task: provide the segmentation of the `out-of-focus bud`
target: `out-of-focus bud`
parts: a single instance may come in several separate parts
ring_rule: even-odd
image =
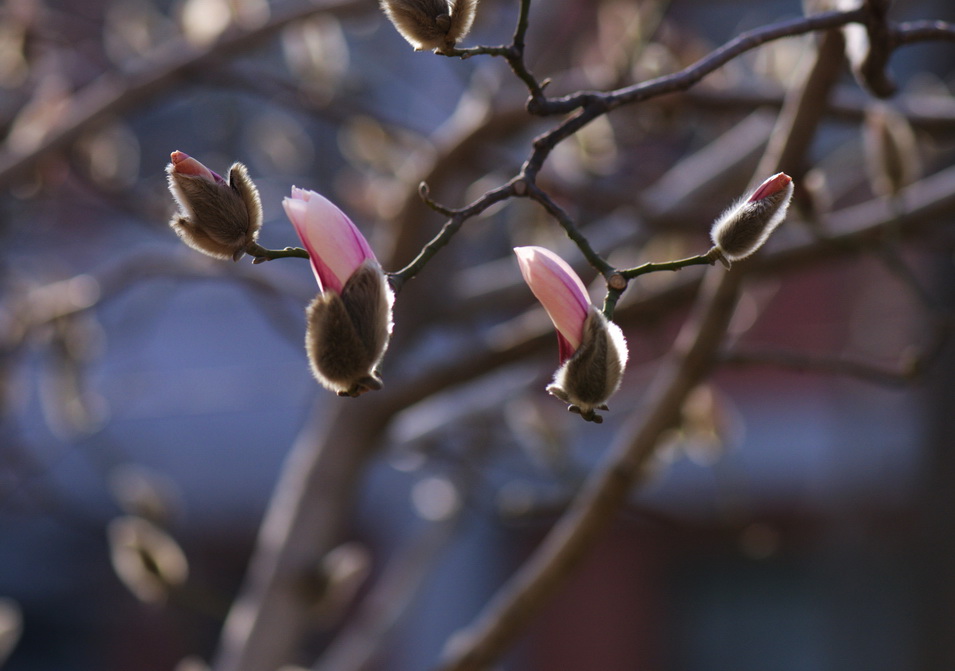
[[[178,544],[169,534],[145,519],[126,515],[112,520],[107,529],[112,564],[119,578],[133,594],[143,602],[158,603],[164,601],[170,590],[184,584],[188,576],[188,564],[185,556]]]
[[[321,595],[315,606],[314,614],[320,625],[331,626],[335,624],[354,601],[359,590],[369,576],[372,566],[372,555],[365,545],[355,541],[345,543],[329,551],[322,560],[319,568],[322,585]]]
[[[356,396],[383,386],[377,369],[387,348],[392,328],[392,309],[394,296],[383,271],[366,240],[351,220],[337,207],[318,193],[292,187],[292,197],[284,199],[283,206],[310,256],[313,270],[321,292],[307,308],[306,348],[313,374],[322,385],[342,396]]]
[[[451,49],[470,32],[476,12],[477,0],[379,0],[382,9],[401,35],[417,50],[428,50],[441,51]]]
[[[607,320],[601,311],[591,304],[586,289],[580,279],[565,261],[550,251],[540,247],[530,246],[514,248],[523,277],[552,320],[557,331],[559,354],[561,365],[547,389],[550,394],[569,404],[567,409],[581,415],[585,420],[600,423],[603,418],[594,411],[607,409],[606,401],[619,388],[628,355],[625,338],[617,325]]]
[[[12,599],[6,598],[0,598],[0,666],[2,666],[14,649],[22,636],[23,624],[22,610],[18,603]]]
[[[161,526],[168,525],[176,516],[182,507],[182,495],[174,482],[159,473],[137,465],[128,464],[116,467],[109,473],[109,488],[116,502],[125,513],[142,518]]]
[[[715,246],[711,251],[728,269],[732,262],[748,257],[763,245],[774,230],[785,217],[794,190],[792,178],[784,173],[777,173],[766,180],[749,196],[739,201],[723,213],[714,223],[711,230],[711,238]]]
[[[238,260],[244,255],[248,246],[256,240],[262,223],[263,215],[259,194],[244,165],[236,162],[230,167],[228,182],[195,159],[180,151],[173,151],[167,170],[169,188],[181,211],[171,219],[170,225],[185,243],[194,249],[216,258]]]
[[[191,655],[180,660],[174,668],[173,671],[210,671],[210,667],[199,656]]]
[[[867,108],[863,137],[867,171],[873,191],[877,195],[887,197],[896,196],[901,189],[915,181],[918,177],[920,169],[916,138],[911,126],[906,118],[886,105],[877,104]]]

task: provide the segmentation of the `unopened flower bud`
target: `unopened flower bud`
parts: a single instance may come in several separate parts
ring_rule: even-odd
[[[626,342],[619,327],[608,320],[590,301],[585,287],[574,271],[560,257],[541,247],[519,247],[515,250],[523,277],[550,317],[557,331],[560,366],[547,390],[552,395],[568,404],[568,410],[579,414],[586,420],[601,423],[603,418],[594,411],[607,409],[606,401],[619,388],[628,356]]]
[[[147,603],[155,603],[164,601],[170,590],[184,584],[188,575],[188,562],[178,543],[167,533],[155,525],[142,518],[124,515],[111,521],[107,529],[112,564],[119,578],[136,597]]]
[[[328,552],[320,562],[317,579],[320,589],[317,601],[314,605],[314,615],[321,625],[328,626],[335,624],[354,601],[359,590],[366,581],[372,568],[372,557],[368,547],[358,542],[353,541],[344,543]]]
[[[732,262],[748,257],[763,245],[774,230],[785,217],[794,189],[791,177],[783,173],[777,173],[763,182],[749,197],[745,197],[725,211],[713,225],[711,231],[711,237],[715,246],[712,252],[728,269]]]
[[[388,345],[392,328],[392,308],[394,296],[386,277],[365,238],[347,216],[331,202],[316,192],[293,188],[291,197],[284,200],[283,205],[310,256],[311,264],[321,292],[306,309],[306,349],[313,374],[322,385],[342,396],[354,396],[383,387],[378,369]]]
[[[382,9],[401,35],[417,50],[433,50],[440,51],[453,48],[470,31],[476,12],[477,0],[379,0]]]
[[[258,192],[243,163],[234,163],[230,168],[228,181],[209,169],[197,160],[180,151],[173,151],[167,170],[169,188],[181,211],[171,219],[170,225],[184,242],[194,249],[216,258],[237,260],[242,257],[249,245],[255,241],[262,224],[263,214]]]
[[[553,383],[546,388],[550,394],[569,404],[568,409],[581,415],[584,419],[598,423],[602,422],[602,417],[596,414],[595,410],[608,410],[606,402],[619,388],[627,358],[627,348],[622,332],[616,324],[609,322],[595,306],[590,306],[589,313],[584,325],[581,344],[574,353],[556,372]]]
[[[17,645],[23,633],[23,614],[21,606],[14,600],[6,597],[0,597],[0,667],[2,667]]]
[[[905,117],[884,104],[876,104],[867,109],[863,136],[867,170],[874,194],[882,196],[895,196],[903,188],[916,180],[920,171],[917,143],[913,129]]]

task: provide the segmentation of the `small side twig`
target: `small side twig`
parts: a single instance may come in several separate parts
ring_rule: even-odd
[[[510,45],[492,46],[479,46],[467,48],[455,48],[443,50],[435,53],[442,55],[464,59],[479,55],[487,55],[504,58],[514,73],[527,87],[531,97],[527,104],[527,110],[531,113],[538,114],[542,104],[545,99],[544,89],[549,81],[539,82],[529,70],[524,60],[525,46],[525,38],[529,25],[530,0],[521,0],[514,34]]]
[[[310,257],[307,251],[303,248],[287,247],[281,250],[274,250],[263,247],[257,243],[254,242],[249,244],[246,249],[246,253],[253,257],[253,264],[257,264],[279,258],[283,258],[292,257],[309,259]]]
[[[677,271],[683,268],[698,265],[714,265],[718,258],[715,247],[705,254],[667,262],[648,262],[632,268],[618,271],[620,275],[629,280],[639,276],[653,272],[664,271]]]
[[[439,232],[426,244],[412,261],[402,269],[388,274],[389,282],[396,294],[406,282],[417,274],[439,250],[445,246],[467,220],[481,213],[493,204],[519,194],[517,184],[521,182],[516,179],[486,193],[465,208],[457,209],[445,208],[430,200],[426,187],[419,191],[428,206],[450,217]]]
[[[615,269],[593,249],[588,240],[581,232],[569,214],[554,201],[548,194],[535,184],[527,183],[527,196],[537,202],[558,222],[568,236],[582,252],[588,263],[604,276],[608,277],[614,273]]]
[[[895,26],[891,32],[890,43],[893,47],[925,41],[955,41],[955,23],[938,20],[924,20],[920,21],[903,22]]]

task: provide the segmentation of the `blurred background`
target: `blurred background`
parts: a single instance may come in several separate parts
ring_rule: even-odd
[[[425,179],[435,201],[458,208],[516,175],[534,137],[558,122],[525,114],[526,91],[499,58],[453,59],[413,52],[370,0],[315,4],[252,0],[6,0],[0,7],[0,653],[9,671],[189,671],[210,658],[291,444],[365,399],[337,399],[311,379],[303,350],[304,307],[317,291],[307,261],[291,258],[260,264],[214,262],[181,245],[167,224],[173,209],[163,174],[171,150],[183,150],[221,174],[242,160],[258,186],[266,212],[260,243],[274,249],[299,243],[280,206],[292,185],[321,191],[350,214],[390,271],[404,266],[445,221],[417,197]],[[944,335],[954,301],[952,208],[891,249],[839,251],[766,272],[748,285],[733,325],[728,361],[689,398],[681,427],[664,437],[645,487],[500,668],[515,669],[863,671],[955,668],[955,498],[954,355]],[[403,558],[424,571],[399,573],[395,623],[378,641],[364,669],[430,669],[449,636],[467,623],[542,537],[632,411],[686,315],[688,289],[701,270],[651,275],[632,283],[619,308],[633,359],[604,425],[586,425],[543,391],[557,362],[550,326],[521,281],[510,250],[521,243],[549,246],[595,279],[553,220],[531,202],[512,200],[471,221],[398,297],[395,336],[383,373],[391,411],[356,484],[346,537],[358,580],[341,605],[317,617],[306,667],[347,627],[364,595]],[[623,267],[705,253],[709,223],[747,187],[787,88],[814,38],[772,42],[735,60],[689,91],[616,110],[558,146],[541,174],[541,184],[572,213],[596,249]],[[552,77],[549,95],[620,86],[680,70],[744,30],[802,14],[798,2],[554,0],[532,5],[527,61],[537,78]],[[847,75],[838,83],[791,216],[769,247],[813,237],[845,209],[889,195],[867,176],[866,124],[876,114],[872,99]],[[951,168],[955,137],[953,45],[925,44],[900,49],[891,62],[900,90],[889,111],[911,131],[909,182]],[[463,45],[507,43],[513,31],[517,2],[482,0],[474,29]],[[952,3],[926,0],[896,7],[893,19],[955,19]],[[159,586],[123,548],[132,537],[172,583]],[[434,371],[430,392],[401,395]]]

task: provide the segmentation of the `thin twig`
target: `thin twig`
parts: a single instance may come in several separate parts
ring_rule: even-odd
[[[246,253],[253,257],[253,263],[257,264],[279,258],[284,258],[291,257],[308,259],[310,257],[307,251],[302,248],[287,247],[281,250],[274,250],[265,248],[254,242],[246,247]]]
[[[495,203],[506,199],[516,194],[515,180],[485,193],[475,201],[466,207],[458,210],[443,209],[443,211],[450,213],[451,217],[444,225],[437,235],[425,245],[415,259],[402,269],[389,274],[389,281],[392,287],[396,292],[400,290],[404,283],[416,275],[441,248],[447,245],[450,240],[457,232],[466,220],[479,214]]]
[[[528,69],[524,60],[526,32],[529,26],[529,15],[531,0],[521,0],[517,22],[511,44],[498,46],[479,46],[468,48],[454,48],[436,52],[440,55],[465,59],[479,55],[487,55],[504,58],[514,73],[526,86],[531,96],[527,104],[527,110],[532,113],[538,113],[539,105],[541,101],[545,100],[543,89],[547,82],[540,83]]]
[[[892,44],[897,46],[926,41],[955,41],[955,24],[939,20],[924,20],[920,21],[904,22],[899,24],[893,29],[891,39]]]
[[[527,184],[527,196],[537,202],[558,222],[568,236],[582,252],[588,263],[604,276],[608,277],[615,272],[614,268],[593,249],[588,240],[581,232],[570,215],[553,200],[548,194],[535,184]]]
[[[619,270],[618,273],[628,280],[648,273],[662,271],[676,271],[686,267],[698,265],[713,265],[717,259],[715,256],[709,253],[667,262],[648,262],[632,268],[628,269]]]
[[[565,97],[547,100],[544,111],[549,114],[567,113],[585,106],[594,99],[602,99],[612,109],[624,104],[642,101],[655,97],[688,89],[716,70],[745,52],[777,39],[830,29],[865,20],[867,13],[865,9],[860,8],[845,12],[829,12],[784,21],[745,32],[721,46],[695,63],[680,71],[606,93],[592,91],[575,93]]]

